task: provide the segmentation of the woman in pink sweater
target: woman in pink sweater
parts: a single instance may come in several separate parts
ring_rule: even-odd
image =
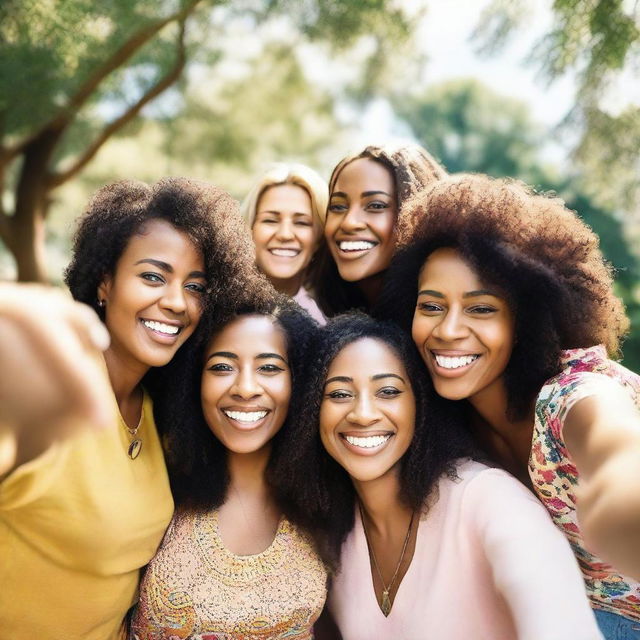
[[[543,506],[518,481],[503,470],[488,467],[467,457],[472,450],[455,407],[435,397],[408,337],[395,328],[359,314],[337,317],[321,331],[302,416],[305,434],[292,454],[292,464],[318,479],[324,499],[315,504],[309,498],[309,517],[326,524],[326,545],[341,556],[329,595],[329,609],[344,639],[405,638],[487,639],[584,640],[601,638],[584,593],[580,573],[566,540],[552,523]]]

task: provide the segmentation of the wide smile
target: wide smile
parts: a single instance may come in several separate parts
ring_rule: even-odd
[[[293,248],[269,248],[268,251],[272,256],[279,258],[285,258],[290,259],[298,257],[301,252],[301,249]]]
[[[240,430],[249,431],[256,429],[263,424],[267,416],[271,412],[267,409],[262,408],[250,409],[238,409],[226,408],[221,411],[233,425]]]
[[[335,241],[341,256],[347,258],[356,258],[366,254],[379,245],[378,242],[370,240],[359,239],[357,240],[341,240]]]
[[[465,374],[480,358],[482,354],[472,353],[448,354],[446,355],[430,351],[431,356],[436,372],[440,375],[447,377],[456,377]]]
[[[391,432],[386,432],[375,434],[367,434],[367,435],[351,433],[341,433],[339,434],[345,447],[354,453],[365,456],[374,455],[386,447],[386,446],[394,434]]]
[[[150,336],[156,341],[170,344],[176,341],[177,338],[184,328],[184,324],[174,324],[148,319],[141,319],[140,321],[142,325],[147,331]]]

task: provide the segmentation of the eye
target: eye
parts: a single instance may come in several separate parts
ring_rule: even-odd
[[[484,315],[490,314],[498,310],[490,305],[476,305],[468,309],[468,312],[473,314]]]
[[[330,399],[337,400],[345,400],[349,399],[353,397],[352,393],[346,390],[339,389],[327,393],[325,397]]]
[[[441,312],[444,308],[442,306],[432,301],[426,302],[419,302],[417,305],[417,309],[427,314],[432,314]]]
[[[189,283],[184,286],[188,290],[198,294],[204,294],[206,290],[206,286],[202,284],[193,282],[195,283]]]
[[[342,213],[347,210],[347,205],[343,203],[337,202],[331,202],[328,207],[328,212],[331,213]]]
[[[206,369],[215,373],[225,373],[232,372],[233,368],[230,364],[226,363],[215,363]]]
[[[151,283],[158,284],[164,283],[165,281],[164,277],[158,273],[154,272],[145,272],[139,275],[141,278]]]
[[[401,395],[402,391],[392,386],[387,386],[378,390],[377,395],[384,398],[392,398]]]
[[[367,208],[376,211],[380,211],[389,208],[390,204],[386,202],[382,201],[372,201],[367,204]]]
[[[297,226],[310,227],[312,226],[312,222],[311,221],[303,220],[299,220],[294,223]]]
[[[285,370],[284,368],[274,364],[262,364],[258,369],[258,371],[268,374],[276,374]]]

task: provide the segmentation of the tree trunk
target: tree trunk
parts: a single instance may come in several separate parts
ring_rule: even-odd
[[[17,280],[21,282],[48,282],[46,264],[45,233],[45,223],[41,212],[35,211],[33,215],[25,219],[12,221],[14,225],[12,246],[10,248],[16,262],[17,270]]]

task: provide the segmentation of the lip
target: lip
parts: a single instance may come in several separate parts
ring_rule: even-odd
[[[272,412],[271,410],[265,407],[249,406],[239,406],[235,405],[228,407],[223,407],[220,411],[225,420],[229,422],[235,429],[245,432],[252,432],[262,427]],[[227,412],[252,413],[266,412],[263,417],[254,421],[250,422],[241,421],[229,416]]]
[[[187,325],[183,323],[163,319],[159,320],[151,318],[140,318],[139,323],[147,335],[156,342],[163,344],[172,345],[177,341],[180,335]],[[174,334],[170,334],[151,328],[144,323],[158,323],[178,328],[178,331]]]
[[[451,350],[444,350],[440,349],[434,350],[427,349],[429,356],[429,360],[432,364],[434,372],[440,377],[449,378],[456,378],[464,375],[470,370],[480,361],[482,354],[473,351]],[[436,356],[441,356],[451,358],[460,358],[470,356],[475,356],[475,359],[469,363],[455,368],[446,368],[438,364]]]
[[[337,251],[337,255],[343,260],[356,259],[362,257],[378,247],[380,245],[380,241],[369,238],[362,238],[358,237],[356,238],[351,237],[347,238],[339,238],[335,240],[335,246]],[[360,249],[352,249],[346,250],[341,248],[340,244],[344,242],[354,243],[363,242],[373,244],[373,246]]]
[[[377,431],[364,433],[355,431],[346,431],[338,434],[341,443],[347,450],[357,455],[366,457],[375,455],[387,447],[396,433],[389,431]],[[351,444],[346,438],[346,436],[362,438],[371,437],[387,437],[386,440],[377,446],[366,448]]]
[[[266,249],[272,257],[277,258],[288,260],[294,259],[298,257],[302,252],[301,248],[293,247],[272,247]],[[292,255],[280,255],[275,251],[288,252],[293,252]]]

